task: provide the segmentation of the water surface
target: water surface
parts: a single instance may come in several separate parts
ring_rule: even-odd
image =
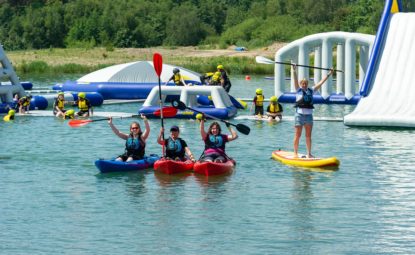
[[[210,178],[194,175],[167,176],[155,173],[151,170],[119,174],[100,174],[94,165],[94,160],[119,155],[123,150],[123,141],[114,135],[105,121],[91,123],[79,129],[70,128],[65,121],[49,117],[19,117],[14,122],[0,124],[0,254],[231,254],[411,254],[415,247],[415,214],[414,131],[405,129],[349,128],[338,122],[315,122],[313,133],[313,154],[324,156],[337,156],[342,163],[337,171],[315,170],[287,166],[270,159],[272,151],[278,149],[292,150],[293,122],[285,121],[275,124],[253,121],[233,121],[251,126],[251,133],[247,136],[240,134],[238,139],[227,146],[228,154],[236,159],[237,167],[232,175]],[[258,76],[247,82],[241,77],[233,77],[232,93],[237,97],[252,98],[257,87],[262,87],[267,98],[273,94],[273,83]],[[188,120],[166,120],[165,126],[176,124],[195,155],[200,155],[203,147],[196,122]],[[316,107],[315,116],[327,116],[340,117],[353,110],[353,106],[332,106],[322,105]],[[147,153],[162,153],[155,141],[160,128],[159,120],[150,120],[151,132],[147,147]],[[139,103],[97,107],[95,111],[118,111],[136,113]],[[32,79],[38,87],[50,87],[53,83],[62,81],[60,76]],[[114,124],[126,133],[131,119],[118,120]],[[293,106],[284,104],[285,115],[293,115]],[[305,151],[305,143],[302,137],[300,150]]]

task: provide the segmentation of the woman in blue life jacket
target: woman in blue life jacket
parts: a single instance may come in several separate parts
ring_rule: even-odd
[[[167,159],[172,159],[178,161],[186,161],[187,159],[185,155],[187,154],[190,160],[195,161],[194,157],[187,144],[184,140],[179,137],[180,133],[179,127],[177,126],[172,126],[170,129],[170,137],[166,139],[163,140],[163,136],[164,130],[165,129],[161,128],[157,141],[160,145],[164,145],[165,147],[165,155]]]
[[[296,101],[295,108],[296,106],[295,117],[295,127],[294,148],[294,152],[295,156],[298,156],[298,150],[299,142],[302,132],[303,126],[306,133],[306,139],[307,157],[312,158],[311,150],[312,144],[311,137],[312,133],[313,121],[313,94],[326,82],[328,78],[333,72],[333,67],[326,76],[311,88],[308,87],[308,82],[306,79],[302,79],[299,84],[297,74],[296,65],[293,65],[294,80],[295,88],[297,92],[296,97]]]
[[[238,138],[237,132],[233,130],[230,125],[227,125],[229,131],[232,135],[226,135],[221,133],[221,128],[218,122],[213,122],[209,127],[207,133],[204,128],[204,118],[201,118],[200,123],[200,133],[203,140],[205,144],[205,149],[202,157],[200,161],[221,162],[226,162],[228,157],[225,152],[225,143],[229,142]]]
[[[116,135],[122,139],[126,140],[125,149],[125,153],[121,155],[116,158],[117,161],[126,161],[126,162],[134,160],[139,160],[143,158],[145,154],[145,149],[146,141],[148,137],[150,132],[150,128],[148,120],[143,114],[141,117],[144,121],[145,126],[145,130],[143,133],[138,122],[132,122],[130,125],[130,133],[128,134],[120,132],[114,125],[112,121],[112,117],[109,118],[108,122],[112,130]]]

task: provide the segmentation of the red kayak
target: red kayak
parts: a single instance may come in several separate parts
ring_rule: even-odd
[[[211,162],[202,162],[198,161],[195,163],[193,168],[195,173],[201,174],[206,176],[219,175],[226,174],[232,172],[232,171],[235,166],[236,162],[233,160],[229,160],[223,163]]]
[[[154,164],[154,170],[165,174],[174,174],[186,172],[193,170],[194,162],[190,160],[182,161],[178,161],[167,159],[159,159],[161,160],[157,160]]]

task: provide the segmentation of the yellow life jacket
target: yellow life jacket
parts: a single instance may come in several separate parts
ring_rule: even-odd
[[[5,115],[3,119],[5,122],[6,120],[6,122],[10,120],[10,115]]]
[[[275,104],[273,103],[270,104],[270,113],[276,113],[281,111],[279,106],[277,101]]]
[[[215,72],[212,76],[211,81],[213,82],[211,83],[218,84],[222,81],[220,81],[221,77],[221,72]]]
[[[58,99],[57,102],[57,107],[61,110],[65,109],[64,108],[64,100],[62,100],[62,101]]]
[[[181,82],[181,76],[179,73],[173,75],[174,77],[174,83],[176,84],[180,84]]]
[[[25,96],[21,98],[20,101],[23,107],[24,105],[25,107],[30,105],[30,99]]]
[[[262,95],[256,95],[256,99],[255,104],[257,106],[263,106],[264,98],[264,96]]]
[[[89,109],[86,99],[84,100],[78,100],[78,108],[82,111],[88,111]]]

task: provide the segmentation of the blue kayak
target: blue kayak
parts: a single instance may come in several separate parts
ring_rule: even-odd
[[[127,162],[119,161],[115,161],[115,159],[108,160],[102,159],[96,160],[95,162],[95,166],[99,169],[101,173],[118,172],[135,171],[150,168],[152,168],[155,162],[156,161],[160,159],[160,157],[156,155],[152,154],[149,156],[145,156],[143,159],[139,160],[135,160]]]

